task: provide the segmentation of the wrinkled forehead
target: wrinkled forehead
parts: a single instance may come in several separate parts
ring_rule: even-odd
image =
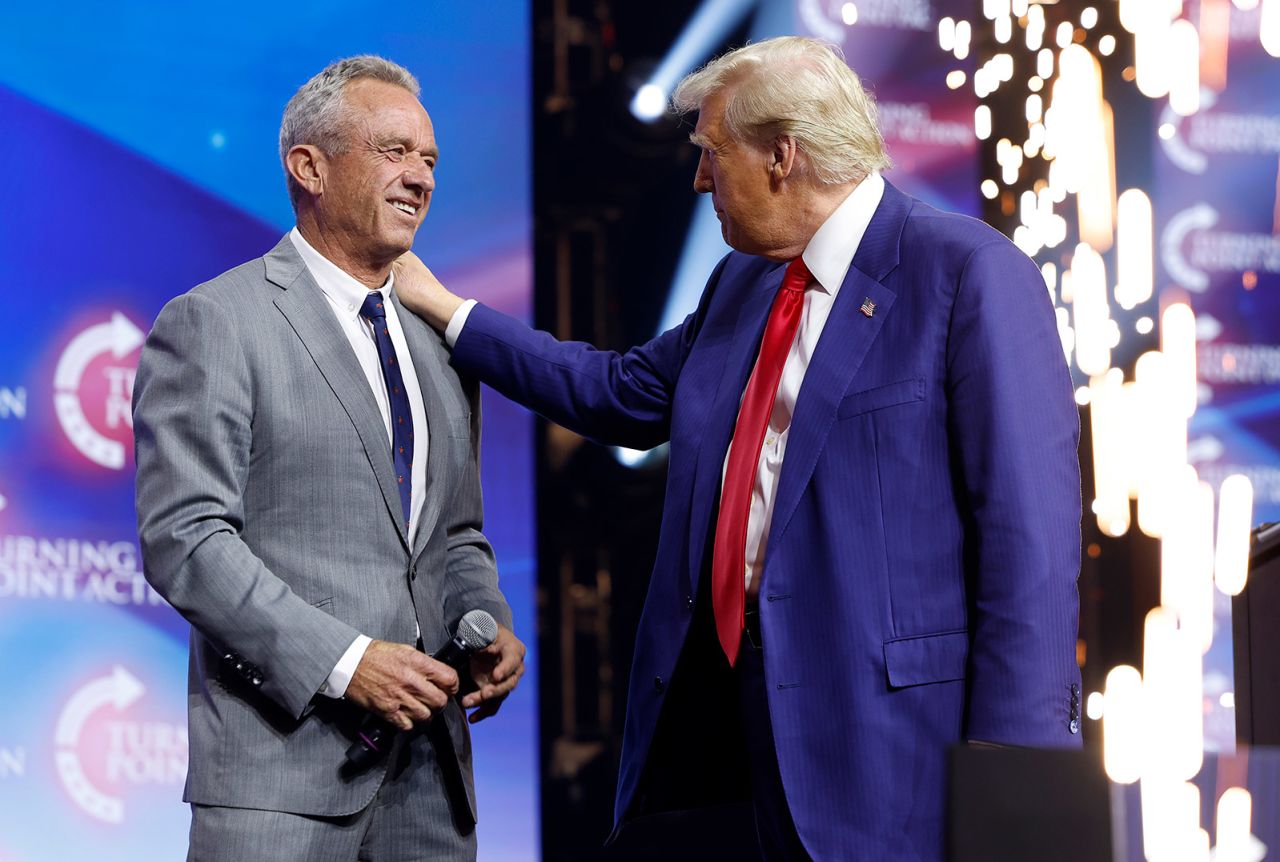
[[[695,127],[694,135],[701,138],[712,138],[718,140],[728,135],[724,127],[724,114],[729,98],[729,92],[726,87],[707,94],[699,106],[698,115]]]
[[[422,104],[412,93],[399,86],[376,80],[362,79],[349,84],[344,94],[352,127],[367,135],[377,138],[419,144],[434,141],[434,128],[429,116]]]

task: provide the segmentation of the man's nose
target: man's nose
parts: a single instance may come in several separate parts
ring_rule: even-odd
[[[407,165],[402,175],[402,181],[406,187],[425,195],[433,191],[435,185],[433,169],[423,161],[417,161]]]
[[[708,164],[708,158],[704,152],[699,160],[693,184],[694,191],[700,194],[713,192],[714,188]]]

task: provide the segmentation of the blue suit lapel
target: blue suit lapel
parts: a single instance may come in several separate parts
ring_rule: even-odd
[[[788,438],[766,549],[765,570],[798,505],[835,418],[840,401],[845,395],[893,306],[897,294],[881,282],[899,263],[899,239],[912,200],[886,182],[883,197],[866,231],[833,306],[798,395]],[[874,303],[874,312],[869,316],[860,310],[867,299]]]
[[[768,314],[785,272],[785,265],[779,264],[757,283],[749,288],[742,305],[713,406],[707,413],[708,423],[700,440],[691,499],[691,524],[689,550],[690,595],[697,595],[698,583],[711,524],[718,507],[720,487],[725,457],[731,440],[745,386],[756,359]]]

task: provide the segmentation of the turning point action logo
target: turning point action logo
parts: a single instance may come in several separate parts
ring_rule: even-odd
[[[125,815],[125,800],[109,791],[123,785],[180,784],[185,780],[188,758],[186,729],[178,724],[131,720],[121,716],[145,694],[146,689],[137,678],[122,666],[116,665],[109,674],[92,680],[71,695],[59,715],[55,728],[56,768],[60,780],[73,802],[96,819],[112,824],[123,823]]]
[[[125,467],[127,446],[132,434],[131,402],[136,366],[121,363],[142,345],[146,335],[122,313],[114,312],[109,321],[93,325],[78,333],[63,351],[57,364],[54,379],[56,413],[64,432],[75,448],[96,464],[112,470],[121,470]]]

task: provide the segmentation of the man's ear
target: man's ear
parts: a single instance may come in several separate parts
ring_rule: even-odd
[[[298,185],[315,197],[323,193],[324,185],[328,172],[327,158],[324,152],[314,145],[300,144],[292,147],[286,155],[285,164],[288,171]]]
[[[773,139],[770,154],[769,168],[771,181],[776,184],[788,178],[795,169],[798,150],[795,138],[789,135],[779,135]]]

